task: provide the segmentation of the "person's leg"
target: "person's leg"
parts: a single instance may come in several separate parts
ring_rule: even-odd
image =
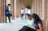
[[[22,15],[22,20],[23,18],[23,13]]]
[[[26,18],[27,12],[26,14],[25,12],[25,20]]]
[[[28,29],[28,27],[27,26],[23,26],[19,31],[27,31]]]
[[[21,15],[21,20],[22,18],[22,13]]]
[[[25,20],[26,18],[26,12],[25,14]]]
[[[8,16],[9,22],[12,22],[10,20],[10,16]]]
[[[22,18],[22,13],[21,15],[21,20]]]

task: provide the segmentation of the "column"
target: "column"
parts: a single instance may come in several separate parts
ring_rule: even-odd
[[[20,17],[19,16],[19,0],[16,0],[16,18]]]
[[[36,6],[37,8],[36,3],[38,1],[35,0],[35,13],[37,13],[36,10]]]
[[[11,4],[10,10],[13,10],[9,12],[12,14],[12,18],[14,21],[15,17],[14,10],[15,12],[14,7],[14,1],[16,0],[10,0],[10,4]]]
[[[38,0],[40,1],[39,4],[39,14],[41,15],[39,15],[42,20],[42,0]]]
[[[19,17],[21,17],[21,0],[19,0]]]
[[[45,6],[44,2],[46,1],[42,0],[42,20],[44,20],[44,13],[45,7],[43,6]]]
[[[7,21],[5,15],[5,10],[6,0],[0,0],[0,23],[4,23],[5,22],[6,24]]]
[[[35,0],[32,0],[32,13],[35,13]]]
[[[48,19],[48,0],[47,1],[47,21]]]
[[[39,0],[35,0],[37,1],[36,6],[36,12],[39,16],[40,14],[39,15],[40,8],[40,4],[39,6],[40,2]]]
[[[14,0],[14,14],[16,20],[16,0]]]
[[[5,15],[5,12],[6,0],[4,0],[4,14],[3,12],[4,16],[4,23],[7,23],[7,19]]]
[[[47,19],[47,0],[42,0],[42,19],[46,21]]]
[[[45,17],[44,15],[45,20],[47,20],[47,0],[45,0],[45,12],[44,10],[45,14],[44,12]]]

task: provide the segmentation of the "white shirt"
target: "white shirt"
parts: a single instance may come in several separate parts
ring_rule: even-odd
[[[29,15],[31,11],[31,10],[29,8],[28,13]]]
[[[26,13],[28,13],[28,9],[26,7],[25,12]]]
[[[24,10],[21,10],[21,14],[24,14]]]

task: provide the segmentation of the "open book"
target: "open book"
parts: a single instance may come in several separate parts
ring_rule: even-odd
[[[30,25],[29,26],[29,27],[35,29],[35,27]]]
[[[31,28],[35,29],[35,27],[31,25],[25,24],[27,26]]]

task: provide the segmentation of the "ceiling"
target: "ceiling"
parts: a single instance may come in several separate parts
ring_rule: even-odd
[[[26,6],[31,6],[32,4],[32,0],[21,0],[22,3]]]

